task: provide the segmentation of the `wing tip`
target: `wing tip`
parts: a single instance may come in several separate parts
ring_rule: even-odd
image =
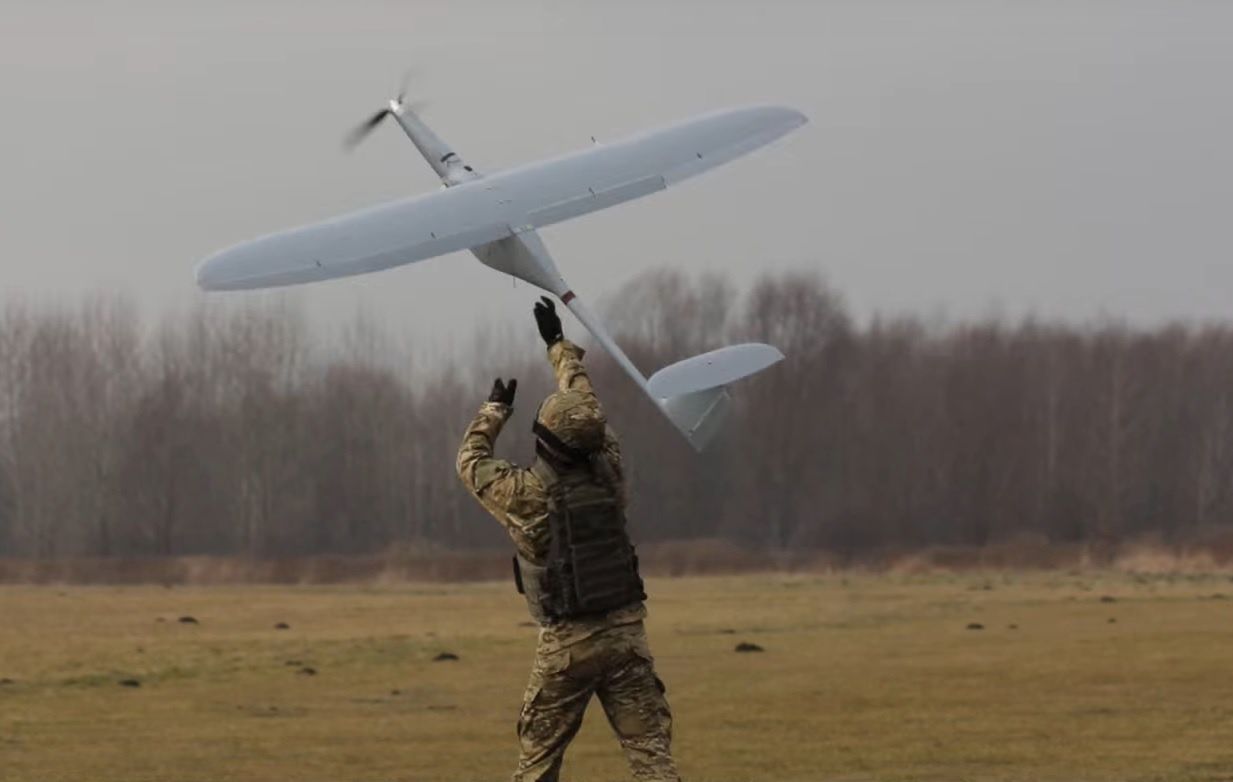
[[[213,259],[207,258],[197,264],[194,270],[194,280],[198,288],[204,291],[211,291],[218,290],[214,279],[210,272],[210,261]]]
[[[777,105],[766,105],[757,108],[767,112],[772,113],[778,118],[782,118],[785,122],[794,128],[802,126],[809,122],[809,117],[799,110],[789,106]]]

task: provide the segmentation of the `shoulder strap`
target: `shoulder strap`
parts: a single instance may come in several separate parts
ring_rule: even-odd
[[[559,481],[559,477],[557,472],[549,462],[541,456],[537,455],[530,469],[533,474],[539,479],[545,490],[545,492],[551,495],[552,489]]]
[[[547,506],[549,533],[549,550],[548,554],[550,561],[560,561],[568,545],[567,512],[563,499],[564,486],[559,474],[549,461],[538,455],[530,469],[540,481],[545,491]]]

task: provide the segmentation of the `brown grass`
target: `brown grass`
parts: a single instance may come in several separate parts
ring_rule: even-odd
[[[1228,664],[1233,635],[1233,582],[1227,574],[990,571],[981,573],[784,575],[651,580],[650,638],[676,714],[676,751],[687,779],[698,780],[1150,780],[1178,782],[1229,780],[1233,762],[1233,683]],[[0,775],[5,781],[178,782],[321,780],[494,780],[507,778],[516,752],[513,727],[535,640],[518,598],[506,582],[449,586],[0,587],[0,681],[0,749]],[[567,779],[625,779],[624,763],[598,709],[593,709],[566,765]],[[765,647],[762,654],[734,654],[741,640]],[[458,662],[433,663],[435,654],[448,650],[461,656]]]

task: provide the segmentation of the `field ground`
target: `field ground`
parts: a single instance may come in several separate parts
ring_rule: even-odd
[[[1150,576],[1081,573],[956,575],[751,576],[651,580],[651,643],[676,716],[676,751],[687,780],[1233,780],[1233,583],[1228,575]],[[46,782],[436,780],[506,780],[517,752],[513,729],[535,641],[519,598],[506,583],[485,585],[346,587],[0,587],[0,780]],[[567,780],[626,779],[624,762],[599,709],[593,707],[565,765]],[[760,644],[763,653],[735,654],[740,641]],[[442,650],[456,653],[458,661],[432,662]]]

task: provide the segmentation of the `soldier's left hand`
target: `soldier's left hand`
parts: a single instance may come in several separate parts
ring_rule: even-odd
[[[512,407],[516,393],[517,383],[516,379],[511,378],[506,385],[501,378],[497,378],[494,383],[488,402],[500,403]]]
[[[555,343],[563,339],[563,334],[561,321],[555,309],[555,304],[547,296],[542,296],[540,301],[533,306],[533,313],[541,336],[548,347],[552,347]]]

